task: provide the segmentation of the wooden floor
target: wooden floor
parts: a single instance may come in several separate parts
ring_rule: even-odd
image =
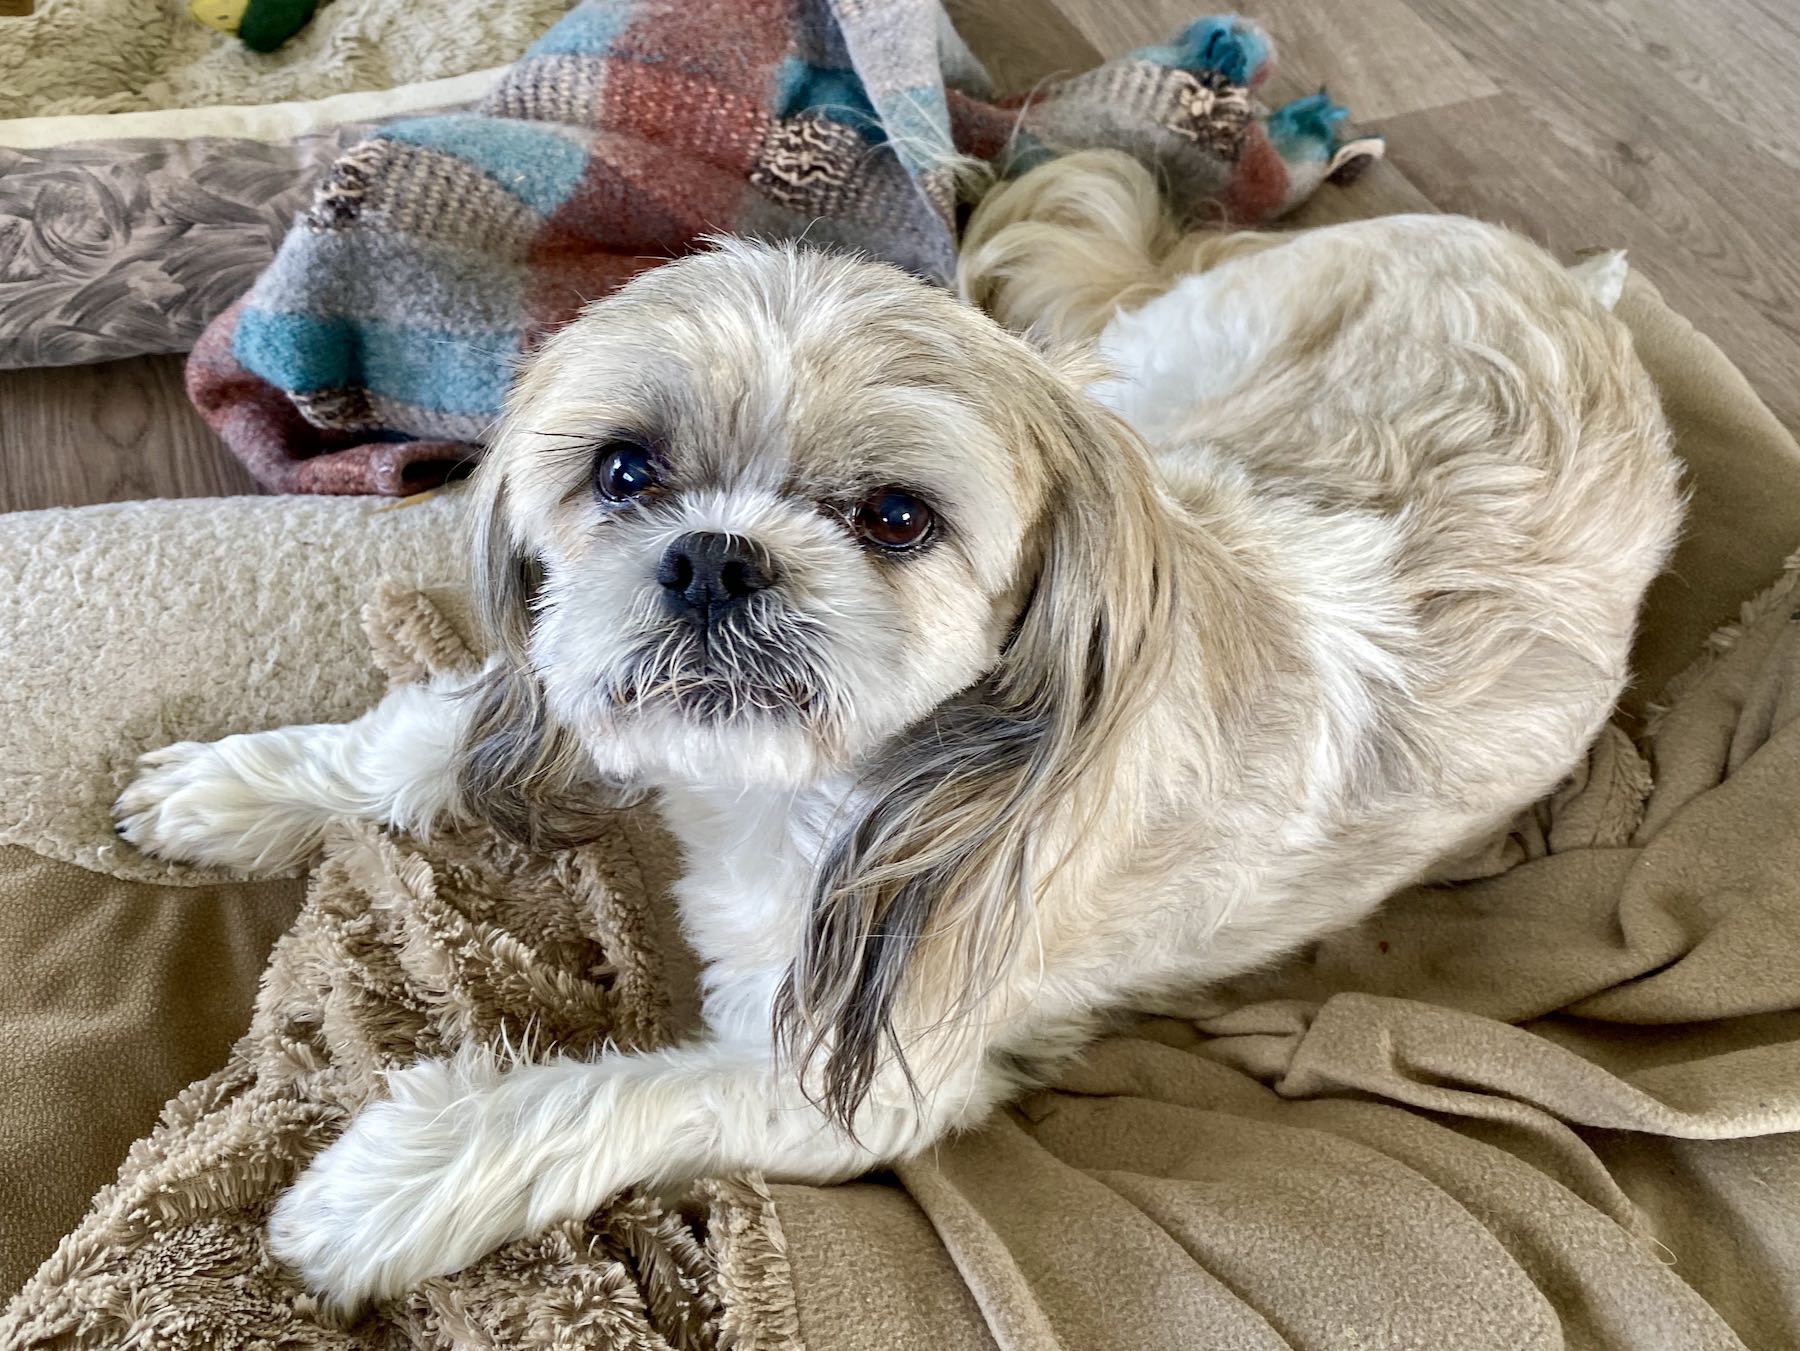
[[[1326,189],[1297,219],[1303,225],[1392,211],[1439,209],[1473,214],[1518,227],[1567,256],[1592,247],[1626,247],[1632,264],[1731,356],[1789,428],[1800,427],[1800,0],[1243,0],[1236,8],[1262,21],[1277,38],[1281,62],[1267,94],[1274,101],[1328,85],[1364,128],[1386,135],[1389,158],[1348,190]],[[193,496],[254,490],[184,401],[178,358],[159,356],[58,372],[0,372],[0,510],[153,496]],[[1193,0],[950,0],[949,7],[971,45],[1005,86],[1015,88],[1163,38],[1203,11]]]

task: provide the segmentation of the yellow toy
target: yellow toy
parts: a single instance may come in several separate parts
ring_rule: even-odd
[[[202,24],[236,36],[250,49],[264,53],[276,50],[309,22],[321,0],[190,0],[190,15]]]

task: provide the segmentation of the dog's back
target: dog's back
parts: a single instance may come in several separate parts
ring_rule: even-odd
[[[1624,684],[1637,605],[1671,548],[1680,515],[1676,468],[1655,393],[1611,307],[1622,275],[1616,257],[1569,271],[1517,234],[1457,217],[1402,216],[1284,235],[1181,234],[1167,218],[1148,173],[1127,157],[1099,151],[1052,162],[989,197],[970,225],[961,280],[965,293],[1007,322],[1059,342],[1095,339],[1111,373],[1093,386],[1156,450],[1171,489],[1203,518],[1222,497],[1233,504],[1219,519],[1256,522],[1235,546],[1266,560],[1269,585],[1285,596],[1328,687],[1336,677],[1367,762],[1352,829],[1367,837],[1406,832],[1463,836],[1491,825],[1562,777],[1607,716]]]

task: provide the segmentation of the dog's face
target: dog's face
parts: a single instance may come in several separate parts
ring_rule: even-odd
[[[798,784],[852,764],[994,667],[1038,569],[1053,480],[1042,445],[1047,399],[1068,398],[1067,385],[1030,349],[955,300],[886,266],[741,244],[650,270],[547,342],[520,381],[483,479],[500,550],[531,561],[528,653],[552,719],[575,735],[605,774],[636,780]]]
[[[1033,850],[1110,791],[1142,711],[1170,671],[1181,532],[1142,442],[1076,387],[1093,370],[1058,366],[972,309],[888,266],[742,243],[652,270],[587,311],[543,346],[515,387],[503,429],[477,478],[478,598],[497,658],[476,689],[457,758],[459,808],[518,838],[544,843],[583,839],[596,804],[592,771],[637,784],[792,789],[848,773],[861,791],[825,824],[803,949],[776,1004],[777,1024],[798,1064],[832,1038],[823,1091],[845,1123],[873,1077],[912,951],[926,941],[949,945],[932,966],[958,986],[1005,945],[1033,881]]]

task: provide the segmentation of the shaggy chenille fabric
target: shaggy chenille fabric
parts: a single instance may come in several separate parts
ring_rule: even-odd
[[[0,561],[41,553],[51,562],[16,574],[34,593],[0,614],[0,805],[32,823],[0,851],[0,1253],[18,1279],[73,1230],[0,1319],[0,1347],[797,1345],[824,1351],[1139,1351],[1146,1347],[1549,1351],[1738,1351],[1800,1345],[1800,769],[1800,579],[1760,588],[1800,530],[1800,448],[1763,413],[1719,354],[1637,285],[1621,308],[1668,403],[1696,496],[1688,534],[1646,617],[1639,663],[1661,671],[1678,645],[1707,655],[1605,735],[1573,781],[1460,868],[1463,884],[1410,889],[1379,915],[1269,973],[1106,1038],[1048,1090],[892,1175],[831,1189],[713,1182],[676,1205],[633,1196],[386,1307],[351,1330],[330,1326],[265,1259],[259,1225],[275,1192],[377,1084],[379,1065],[469,1044],[540,1050],[672,1037],[691,1019],[691,983],[663,896],[676,859],[646,819],[627,815],[588,849],[529,859],[474,839],[421,845],[361,828],[342,831],[267,971],[250,1034],[240,1040],[261,948],[295,911],[297,882],[231,883],[106,851],[103,805],[135,751],[167,735],[213,736],[337,710],[379,692],[355,618],[385,544],[411,575],[378,595],[369,627],[380,668],[402,680],[466,659],[467,629],[449,591],[419,589],[444,498],[390,512],[346,500],[282,504],[304,528],[251,502],[161,504],[0,520]],[[310,608],[308,586],[338,593],[338,610]],[[157,1089],[177,1099],[151,1130]],[[112,1176],[84,1218],[79,1196]]]
[[[859,251],[938,280],[948,279],[955,253],[953,164],[982,160],[1003,171],[1057,150],[1110,145],[1153,162],[1183,209],[1249,224],[1268,219],[1380,150],[1378,141],[1339,142],[1343,110],[1318,93],[1269,114],[1252,97],[1272,65],[1272,46],[1259,27],[1233,16],[1196,21],[1170,43],[1138,50],[1080,76],[1053,80],[1018,98],[995,100],[936,0],[586,0],[529,49],[474,111],[391,122],[339,158],[254,288],[205,332],[189,365],[189,392],[205,417],[263,485],[281,491],[399,494],[438,480],[453,463],[473,457],[499,411],[519,355],[628,277],[724,231]]]

